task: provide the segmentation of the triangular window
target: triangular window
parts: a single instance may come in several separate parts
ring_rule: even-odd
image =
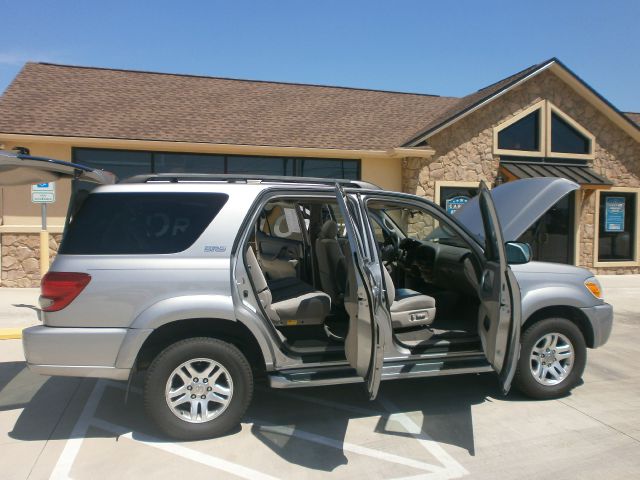
[[[591,140],[581,133],[562,118],[557,113],[553,112],[551,114],[551,152],[557,153],[578,154],[589,154],[591,147]]]
[[[498,148],[502,150],[535,151],[536,152],[540,150],[540,110],[537,110],[501,130],[498,134]]]

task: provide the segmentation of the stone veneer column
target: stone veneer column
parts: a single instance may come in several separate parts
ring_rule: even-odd
[[[31,233],[27,234],[1,234],[2,263],[0,283],[1,287],[39,287],[40,283],[40,238],[39,233]],[[50,262],[55,258],[61,238],[61,234],[54,234],[50,236],[49,244],[50,252]]]

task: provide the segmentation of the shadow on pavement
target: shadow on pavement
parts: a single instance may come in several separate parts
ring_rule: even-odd
[[[503,399],[493,375],[484,374],[383,382],[378,400],[369,402],[361,384],[293,390],[271,390],[262,381],[258,382],[253,401],[245,417],[245,422],[251,424],[251,434],[276,454],[288,462],[320,471],[331,471],[348,462],[343,449],[349,423],[355,419],[370,418],[371,430],[359,433],[358,444],[366,444],[374,433],[415,439],[417,429],[433,440],[466,449],[471,456],[475,454],[472,405]],[[30,373],[23,362],[0,363],[0,410],[24,408],[10,433],[12,438],[28,441],[70,438],[75,424],[95,384],[96,380],[58,377],[44,377]],[[133,432],[133,439],[164,438],[145,417],[140,392],[141,378],[137,378],[126,404],[123,388],[112,382],[108,383],[96,410],[95,417]],[[398,425],[395,415],[408,415],[418,427],[412,434]],[[91,427],[88,437],[117,438],[116,434]],[[225,436],[231,440],[235,435],[247,435],[239,428]],[[507,400],[520,401],[523,397],[512,393]]]

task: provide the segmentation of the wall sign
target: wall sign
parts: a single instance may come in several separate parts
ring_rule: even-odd
[[[50,182],[48,183],[42,183],[31,186],[31,201],[34,203],[51,203],[55,202],[55,182]]]
[[[608,196],[605,200],[605,232],[620,232],[624,231],[625,215],[625,197],[616,197]]]
[[[449,214],[453,215],[454,213],[468,202],[470,198],[467,196],[462,195],[458,195],[450,198],[446,200],[445,205],[446,210]]]

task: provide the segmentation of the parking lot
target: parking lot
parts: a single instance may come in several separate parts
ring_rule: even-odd
[[[269,390],[263,382],[258,382],[254,399],[240,428],[221,438],[196,442],[173,442],[161,436],[144,418],[138,378],[126,400],[124,384],[99,380],[41,377],[26,370],[20,340],[0,340],[0,479],[151,477],[156,478],[192,477],[199,474],[209,478],[351,478],[381,479],[518,478],[640,478],[640,372],[637,367],[640,338],[640,321],[636,299],[640,296],[640,276],[603,277],[606,295],[617,311],[612,338],[604,348],[590,352],[584,383],[565,399],[533,402],[513,393],[504,398],[498,391],[496,379],[490,374],[391,382],[383,384],[377,401],[368,402],[361,384],[285,391]],[[31,322],[29,303],[22,298],[3,309],[26,312],[21,321]]]

